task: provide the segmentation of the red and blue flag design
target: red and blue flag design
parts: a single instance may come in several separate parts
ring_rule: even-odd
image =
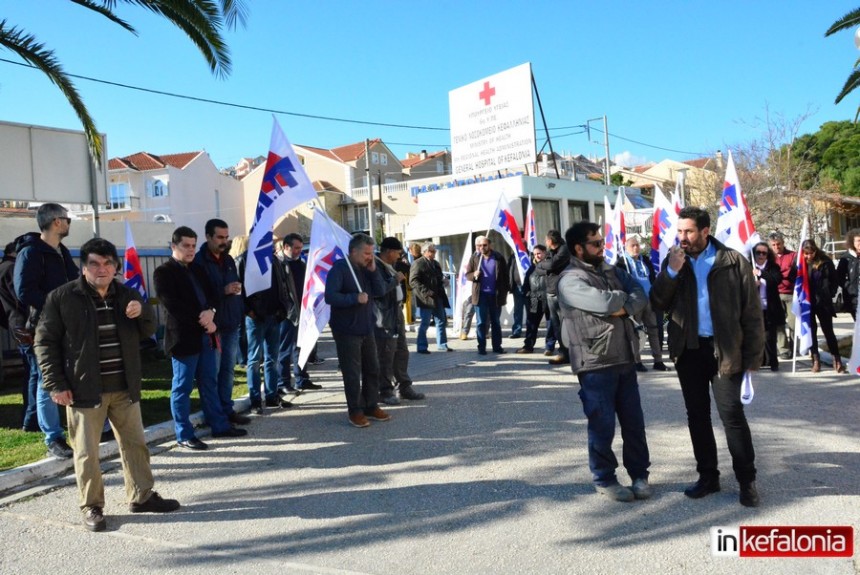
[[[520,276],[520,278],[524,278],[526,272],[531,264],[529,254],[524,243],[517,223],[510,206],[504,195],[500,195],[496,210],[494,214],[490,229],[494,230],[501,234],[514,253]]]
[[[126,221],[126,240],[124,274],[124,284],[129,287],[137,291],[142,297],[144,302],[148,301],[148,294],[146,288],[141,264],[134,242],[130,226],[128,221]]]

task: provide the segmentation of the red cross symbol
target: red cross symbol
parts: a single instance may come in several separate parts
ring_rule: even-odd
[[[488,81],[484,83],[483,90],[479,94],[479,98],[484,100],[485,106],[490,105],[490,101],[492,97],[496,94],[496,89],[491,87]]]

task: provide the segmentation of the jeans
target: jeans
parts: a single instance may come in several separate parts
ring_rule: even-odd
[[[491,344],[494,351],[502,350],[502,342],[500,318],[501,311],[500,307],[496,304],[496,294],[480,292],[477,308],[477,324],[476,329],[477,343],[479,352],[486,351],[488,323],[491,325]]]
[[[594,371],[578,373],[580,388],[579,394],[588,423],[588,443],[589,465],[595,484],[599,486],[611,485],[617,482],[616,471],[618,463],[612,447],[615,430],[616,414],[621,427],[623,464],[631,479],[647,479],[650,462],[636,372],[632,364]]]
[[[740,391],[743,373],[734,374],[728,377],[719,375],[712,339],[699,338],[699,349],[687,348],[677,361],[676,366],[687,412],[688,426],[699,475],[708,479],[719,477],[717,450],[711,418],[710,396],[709,387],[713,388],[714,400],[724,428],[736,478],[742,483],[754,481],[756,477],[755,456],[749,427],[740,398]]]
[[[518,336],[522,335],[523,325],[523,318],[526,304],[526,300],[522,293],[522,287],[518,285],[514,285],[511,290],[513,297],[513,306],[511,332],[511,336]]]
[[[333,337],[336,345],[338,359],[342,374],[347,405],[350,414],[373,411],[378,405],[378,393],[379,371],[375,337],[371,334],[364,336],[355,336],[334,333]]]
[[[280,371],[280,386],[288,388],[292,386],[297,389],[301,389],[303,384],[310,379],[308,374],[304,368],[299,369],[298,360],[300,350],[297,345],[298,331],[298,326],[293,324],[288,320],[283,320],[280,325],[278,359]],[[291,384],[291,372],[295,379],[295,383]]]
[[[256,320],[249,317],[245,318],[248,343],[248,359],[246,368],[249,391],[249,396],[252,406],[261,406],[261,381],[260,366],[263,365],[264,373],[265,398],[269,400],[276,399],[279,380],[278,356],[280,333],[280,323],[273,315],[260,320]]]
[[[442,350],[447,350],[446,319],[446,312],[441,302],[437,300],[436,307],[432,309],[426,308],[419,308],[421,321],[418,329],[416,342],[418,351],[424,351],[428,350],[427,331],[432,316],[435,320],[437,349]]]
[[[563,342],[562,329],[562,319],[560,313],[560,306],[557,294],[551,294],[547,293],[546,297],[555,338],[559,351],[559,355],[565,357],[569,357],[569,351]]]
[[[63,440],[65,435],[61,424],[58,405],[51,399],[50,393],[44,388],[42,375],[32,345],[24,345],[19,347],[29,370],[28,396],[36,398],[35,404],[37,413],[38,425],[45,436],[44,440],[46,445],[50,445],[54,441]]]
[[[172,356],[173,377],[170,401],[177,441],[187,441],[195,437],[193,426],[190,420],[190,398],[196,378],[202,408],[206,421],[214,433],[224,432],[231,427],[226,415],[222,409],[218,395],[216,379],[216,353],[211,342],[211,336],[204,334],[200,353],[186,356]]]
[[[527,312],[526,317],[526,328],[524,346],[527,349],[534,349],[537,339],[538,330],[542,319],[546,319],[546,326],[545,349],[548,351],[554,351],[556,341],[553,333],[553,329],[548,309],[537,312]]]
[[[241,328],[237,328],[220,332],[220,350],[216,352],[216,376],[218,397],[224,414],[228,416],[234,413],[232,395],[234,384],[234,369],[239,346]]]
[[[25,367],[27,369],[28,377],[23,383],[22,393],[23,399],[23,415],[22,428],[35,430],[38,426],[37,405],[38,371],[36,372],[34,381],[31,365],[30,357],[26,351],[26,346],[19,346],[19,350]]]

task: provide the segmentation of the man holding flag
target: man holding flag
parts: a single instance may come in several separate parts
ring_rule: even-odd
[[[385,288],[374,257],[374,241],[368,235],[358,233],[349,243],[348,258],[336,260],[325,280],[325,302],[331,306],[331,316],[329,324],[335,341],[338,358],[342,373],[350,423],[355,427],[364,428],[370,425],[368,419],[387,422],[391,417],[378,406],[379,367],[374,333],[375,319],[373,298],[384,296]]]

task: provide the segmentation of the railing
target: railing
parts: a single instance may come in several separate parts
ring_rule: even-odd
[[[412,181],[398,182],[383,184],[382,189],[383,194],[387,195],[404,192],[408,190],[410,185],[414,184],[415,180]],[[350,195],[355,201],[359,202],[363,201],[368,202],[368,190],[367,186],[361,186],[363,187],[353,188]],[[373,186],[374,191],[378,191],[378,186]]]

